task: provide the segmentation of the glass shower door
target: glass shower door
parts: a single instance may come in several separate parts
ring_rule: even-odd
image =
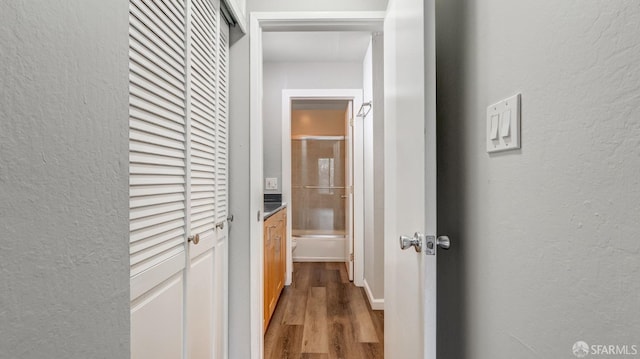
[[[297,237],[321,237],[346,238],[347,206],[346,159],[345,136],[300,136],[292,138],[292,198],[294,210],[292,214],[292,236]]]

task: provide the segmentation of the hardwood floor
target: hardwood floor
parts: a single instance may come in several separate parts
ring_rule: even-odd
[[[369,305],[364,290],[355,286],[349,281],[344,263],[294,263],[294,275],[292,285],[284,289],[265,335],[265,359],[310,359],[314,358],[335,359],[368,359],[383,358],[384,348],[384,311],[373,311]]]

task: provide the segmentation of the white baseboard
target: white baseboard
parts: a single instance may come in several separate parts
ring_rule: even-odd
[[[373,297],[371,290],[368,283],[366,279],[364,279],[364,286],[366,294],[372,309],[375,310],[384,310],[384,299],[377,299]]]

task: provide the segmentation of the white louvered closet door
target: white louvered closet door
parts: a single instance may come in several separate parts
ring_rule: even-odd
[[[227,326],[228,251],[226,218],[227,214],[227,167],[228,25],[220,18],[220,0],[130,0],[130,184],[131,348],[132,358],[227,358]]]

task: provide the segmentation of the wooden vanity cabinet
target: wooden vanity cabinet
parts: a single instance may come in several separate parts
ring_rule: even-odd
[[[263,331],[266,331],[284,285],[286,268],[286,208],[283,208],[264,221],[264,308]]]

